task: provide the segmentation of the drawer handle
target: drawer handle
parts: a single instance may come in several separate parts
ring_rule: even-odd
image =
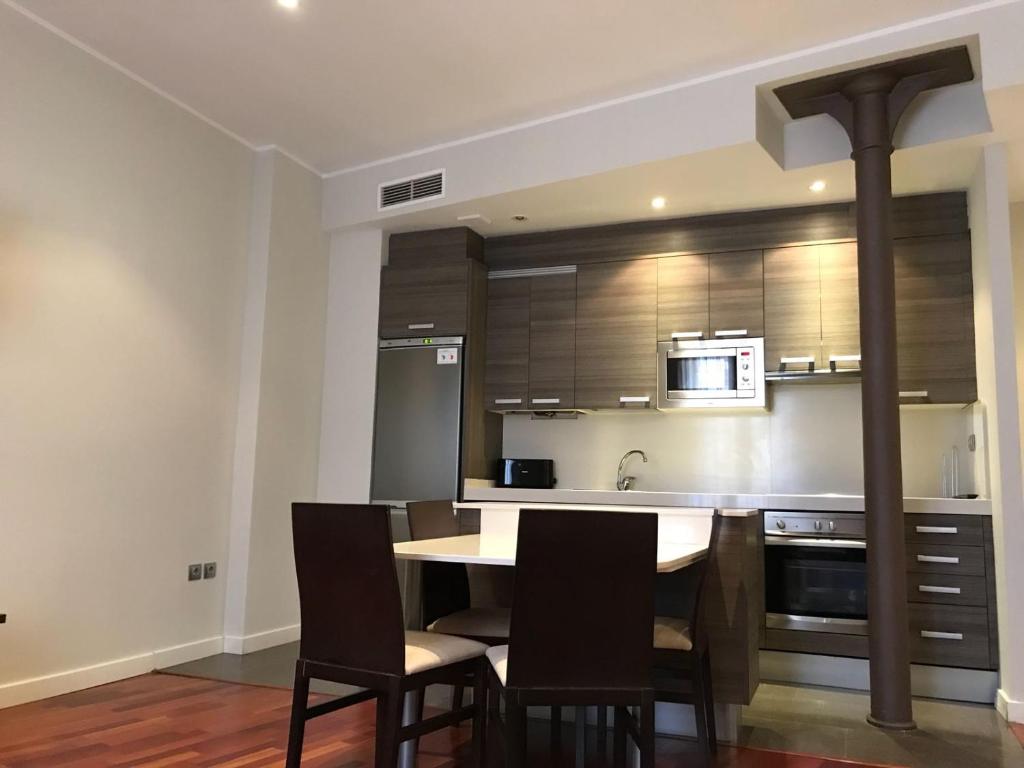
[[[687,331],[683,332],[671,332],[671,339],[675,340],[678,339],[699,339],[703,337],[703,331]]]
[[[786,365],[795,364],[793,365],[804,364],[812,364],[816,361],[814,356],[800,356],[796,357],[780,357],[780,363]]]
[[[950,525],[917,525],[913,528],[921,534],[948,534],[951,536],[956,536],[957,528]]]
[[[943,534],[955,535],[959,532],[957,527],[936,526],[919,525],[915,527],[916,533]]]
[[[430,323],[413,323],[407,325],[408,330],[429,330],[434,328],[435,324],[432,322]]]
[[[963,639],[963,634],[958,632],[946,632],[925,630],[920,630],[920,637],[927,639],[936,639],[962,641]]]
[[[929,394],[928,390],[921,390],[917,391],[899,391],[899,399],[923,399],[928,398]]]
[[[834,354],[829,356],[829,362],[861,362],[863,356],[859,354]]]
[[[716,330],[713,334],[717,337],[744,337],[748,335],[747,329],[735,329],[733,330]]]
[[[646,405],[650,403],[650,396],[620,396],[619,401],[620,405],[637,404],[642,404]]]
[[[952,594],[957,595],[961,594],[961,588],[959,587],[936,586],[932,585],[919,585],[918,588],[919,592],[925,593],[948,594]]]
[[[494,400],[494,405],[517,405],[522,403],[522,398],[499,398]]]
[[[921,563],[960,564],[960,558],[953,556],[945,556],[923,555],[918,554],[916,557],[917,561]]]
[[[531,404],[539,404],[556,405],[560,403],[560,398],[531,398]]]

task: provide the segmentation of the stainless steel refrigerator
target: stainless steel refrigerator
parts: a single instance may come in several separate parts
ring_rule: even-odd
[[[379,344],[372,484],[372,500],[402,506],[408,501],[458,498],[461,454],[461,424],[463,377],[463,337],[437,337],[431,338],[381,340]]]

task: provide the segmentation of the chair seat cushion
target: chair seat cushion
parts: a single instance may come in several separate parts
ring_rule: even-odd
[[[690,651],[693,647],[693,642],[690,625],[686,619],[670,617],[656,617],[654,625],[654,648],[659,649]]]
[[[405,635],[405,674],[412,674],[481,656],[487,649],[487,645],[461,637],[456,637],[433,632],[407,631]]]
[[[427,627],[427,631],[460,636],[494,638],[508,638],[510,617],[508,608],[490,607],[475,607],[456,612],[438,619]]]
[[[508,655],[509,647],[507,644],[502,646],[494,646],[486,649],[486,656],[502,685],[506,685]]]

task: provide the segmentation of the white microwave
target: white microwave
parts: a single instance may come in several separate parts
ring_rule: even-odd
[[[658,409],[717,407],[740,408],[765,408],[766,402],[764,356],[764,338],[679,340],[658,343],[658,366],[659,376]]]

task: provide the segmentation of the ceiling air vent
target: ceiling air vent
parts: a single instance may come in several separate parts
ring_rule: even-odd
[[[431,199],[443,198],[445,194],[445,171],[441,169],[415,176],[383,183],[379,186],[378,210],[383,210],[415,203]]]

